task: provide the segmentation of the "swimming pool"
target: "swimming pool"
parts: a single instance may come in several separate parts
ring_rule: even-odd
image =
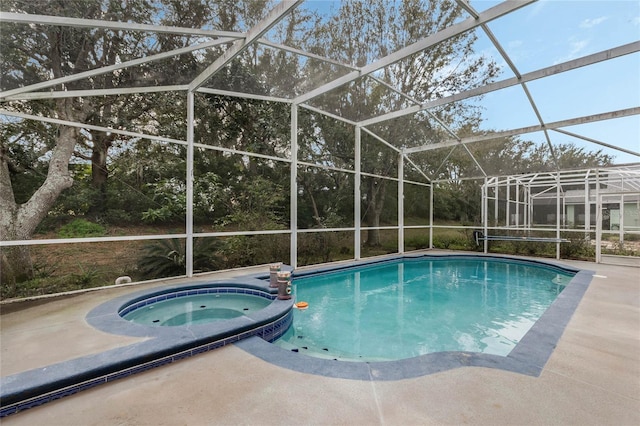
[[[411,258],[299,277],[292,282],[297,299],[309,303],[308,309],[295,311],[292,327],[275,343],[279,346],[313,356],[341,360],[364,361],[382,361],[404,359],[432,353],[450,351],[468,351],[506,356],[559,295],[575,273],[554,266],[505,259],[461,258]]]
[[[86,322],[104,332],[144,338],[138,342],[2,378],[0,397],[0,416],[4,416],[140,372],[190,357],[225,345],[232,344],[268,362],[286,369],[323,376],[370,381],[407,379],[463,367],[494,368],[532,376],[539,376],[591,281],[594,271],[577,269],[544,261],[526,260],[528,264],[549,266],[575,275],[541,316],[506,356],[459,350],[434,352],[409,358],[386,361],[374,360],[352,360],[336,361],[330,356],[322,358],[309,356],[302,352],[282,348],[271,343],[287,331],[298,311],[292,310],[296,299],[278,300],[276,290],[270,287],[268,273],[251,274],[221,281],[202,279],[140,291],[113,299],[97,306],[86,315]],[[234,318],[204,323],[164,327],[134,323],[123,318],[121,314],[138,303],[142,304],[163,298],[183,297],[200,292],[252,294],[257,291],[276,299],[266,307]],[[308,268],[295,274],[298,278],[363,267],[374,269],[387,262],[418,259],[463,259],[469,261],[481,259],[498,259],[521,262],[508,256],[419,254],[399,256],[377,260],[356,261],[345,265]],[[311,302],[306,313],[312,313],[315,303]],[[564,280],[556,278],[556,284]]]
[[[360,380],[400,380],[432,374],[463,367],[476,367],[493,368],[531,376],[539,376],[552,353],[593,278],[594,271],[574,268],[561,263],[544,260],[499,255],[465,254],[407,254],[393,258],[386,258],[307,268],[294,274],[293,286],[298,278],[326,275],[333,272],[354,270],[361,267],[374,268],[385,263],[402,260],[431,259],[475,261],[480,260],[497,260],[513,264],[522,263],[550,268],[559,275],[552,279],[552,284],[566,284],[551,304],[515,345],[506,356],[466,350],[449,350],[427,353],[408,358],[387,360],[375,359],[359,359],[337,356],[328,352],[330,347],[324,346],[313,356],[302,346],[311,347],[304,344],[277,345],[255,338],[244,339],[235,345],[270,363],[292,370],[321,376]],[[295,317],[313,312],[314,302],[308,300],[309,306],[304,312],[294,311]],[[379,338],[373,338],[380,345],[386,345],[386,340]],[[576,274],[566,283],[565,273]]]

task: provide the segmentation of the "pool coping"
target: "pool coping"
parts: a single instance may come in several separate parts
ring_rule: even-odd
[[[268,273],[251,274],[222,280],[203,278],[185,280],[174,284],[136,292],[115,298],[92,309],[85,318],[88,323],[100,330],[115,334],[147,338],[143,341],[0,378],[0,418],[8,415],[109,382],[227,345],[233,344],[256,357],[278,366],[303,373],[339,378],[374,381],[399,380],[423,376],[457,368],[474,366],[499,369],[532,376],[539,376],[592,280],[594,272],[543,260],[526,259],[510,256],[474,254],[426,254],[397,255],[351,262],[332,266],[307,267],[294,273],[294,277],[405,259],[430,258],[488,258],[505,259],[554,267],[577,273],[558,297],[511,352],[508,357],[470,352],[441,352],[402,360],[378,362],[337,361],[313,357],[279,347],[268,342],[285,332],[292,322],[295,298],[287,300],[276,300],[266,308],[246,316],[204,325],[169,327],[146,326],[129,322],[117,315],[123,306],[135,299],[185,287],[213,286],[255,289],[275,294],[277,290],[269,287]]]
[[[593,278],[595,271],[576,268],[545,260],[530,259],[501,255],[467,254],[412,254],[371,261],[358,261],[342,266],[326,266],[306,270],[302,273],[294,273],[294,278],[308,275],[396,261],[401,259],[436,258],[475,258],[509,260],[558,268],[576,274],[554,301],[507,356],[457,351],[433,353],[407,359],[388,361],[364,362],[318,358],[283,348],[255,338],[251,338],[240,341],[236,345],[251,354],[278,366],[299,372],[343,379],[388,381],[408,379],[464,367],[481,367],[498,369],[535,377],[540,375]]]
[[[258,336],[266,341],[272,341],[286,331],[292,320],[293,299],[278,300],[277,289],[269,287],[269,273],[249,275],[221,280],[199,279],[143,290],[117,297],[99,305],[90,311],[85,318],[88,323],[97,329],[109,333],[128,336],[146,338],[145,340],[106,351],[3,377],[0,383],[0,418],[105,383],[109,382],[227,345],[252,336]],[[239,293],[258,291],[273,296],[273,301],[267,307],[240,317],[204,324],[166,327],[141,325],[126,320],[119,315],[122,308],[138,300],[184,289],[197,289],[207,287]]]

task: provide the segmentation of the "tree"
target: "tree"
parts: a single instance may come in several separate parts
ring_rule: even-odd
[[[10,167],[14,162],[10,156],[15,150],[10,149],[9,142],[16,143],[20,136],[2,140],[0,151],[0,238],[4,240],[21,239],[29,239],[37,226],[63,190],[70,187],[73,181],[69,174],[68,165],[75,148],[79,130],[71,127],[59,126],[54,137],[56,142],[51,152],[47,176],[43,183],[26,202],[20,204],[16,202],[11,180]],[[40,80],[48,77],[47,72],[55,78],[63,77],[70,68],[86,68],[86,57],[89,53],[88,43],[84,43],[87,37],[87,31],[80,29],[49,27],[45,31],[32,33],[26,28],[12,25],[11,28],[4,28],[4,33],[11,36],[2,38],[2,51],[11,52],[3,58],[2,69],[16,69],[7,79],[3,79],[3,89],[9,89],[21,84],[27,84],[34,81],[20,81],[23,76]],[[32,277],[33,272],[28,247],[11,247],[3,250],[0,280],[10,283]],[[64,120],[81,121],[86,118],[88,111],[78,102],[71,99],[59,99],[49,104],[59,118]],[[95,7],[89,7],[83,2],[68,2],[67,5],[78,10],[82,7],[88,15],[95,12]],[[39,55],[32,55],[29,49],[38,49]],[[13,9],[19,10],[21,5],[17,1]],[[10,65],[18,63],[21,67],[15,68]],[[43,6],[43,4],[31,4],[30,6]],[[62,39],[69,43],[63,46]]]
[[[341,3],[339,11],[328,20],[317,22],[307,45],[308,50],[354,66],[362,66],[453,24],[464,12],[449,0],[424,2],[416,0],[389,2],[382,0],[367,2],[351,0]],[[472,55],[475,36],[470,32],[452,38],[382,69],[377,74],[379,78],[420,101],[435,99],[447,93],[462,91],[486,84],[497,74],[497,66],[482,56]],[[366,76],[313,101],[331,112],[355,120],[371,117],[378,113],[399,109],[407,101]],[[415,145],[416,141],[434,141],[437,133],[425,115],[415,115],[409,128],[404,121],[386,123],[375,128],[378,134],[398,147]],[[364,209],[367,226],[379,227],[389,180],[371,177],[363,180]],[[397,155],[390,150],[382,150],[374,143],[362,143],[362,157],[370,166],[370,173],[385,175],[396,173]],[[478,111],[470,104],[460,103],[439,110],[439,119],[448,125],[477,120]],[[380,231],[372,228],[368,233],[367,245],[380,245]],[[321,127],[322,135],[327,144],[333,143],[326,127]]]
[[[37,226],[44,217],[61,192],[72,185],[73,181],[69,175],[68,166],[77,139],[77,130],[69,127],[62,127],[58,130],[57,143],[51,154],[47,176],[45,181],[25,203],[18,205],[15,201],[9,169],[11,161],[8,157],[10,150],[4,143],[0,149],[0,240],[12,240],[29,239]],[[0,278],[3,282],[10,283],[30,278],[33,272],[28,248],[24,246],[3,248],[2,257],[1,274]],[[61,100],[56,102],[60,118],[65,118],[73,114],[74,108],[73,103],[68,100]]]
[[[469,145],[469,150],[488,176],[500,176],[556,170],[556,160],[563,169],[597,167],[610,165],[613,159],[599,151],[589,151],[570,143],[561,143],[554,145],[553,153],[547,144],[538,144],[520,137],[508,137]],[[437,219],[478,222],[480,218],[480,204],[472,200],[480,200],[479,183],[477,179],[484,177],[466,150],[456,145],[445,159],[442,152],[435,153],[428,151],[412,157],[416,163],[424,166],[426,171],[435,179],[439,181],[437,194],[434,198],[434,214]],[[472,132],[464,136],[472,136]]]
[[[140,56],[158,48],[146,34],[111,30],[16,24],[3,24],[2,51],[2,70],[12,70],[2,81],[2,89],[7,90],[51,79],[56,79]],[[38,225],[63,191],[72,186],[73,180],[69,173],[69,163],[73,155],[92,163],[92,182],[100,196],[95,207],[100,211],[106,203],[107,162],[108,152],[115,139],[115,135],[94,131],[80,131],[76,127],[58,126],[41,126],[40,143],[46,149],[41,153],[50,156],[47,175],[41,186],[24,202],[17,201],[12,187],[19,182],[19,177],[14,173],[16,160],[12,155],[18,151],[14,146],[26,143],[23,128],[34,127],[26,123],[18,132],[3,139],[0,149],[0,193],[2,197],[0,235],[2,239],[29,239]],[[128,111],[125,97],[89,97],[85,98],[64,98],[53,101],[11,102],[5,104],[6,108],[33,114],[42,114],[69,121],[118,127],[140,114],[140,110]],[[156,10],[153,3],[148,0],[129,1],[126,5],[114,0],[88,2],[81,0],[50,1],[46,0],[14,0],[3,6],[12,11],[74,17],[126,21],[150,22]],[[2,282],[12,282],[30,278],[33,273],[27,247],[4,249],[2,255]],[[106,74],[69,82],[54,88],[69,90],[116,87],[129,84],[140,76],[127,71]]]

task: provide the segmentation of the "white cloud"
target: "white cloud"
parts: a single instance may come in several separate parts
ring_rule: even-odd
[[[562,57],[554,61],[554,65],[560,63],[568,61],[576,58],[580,56],[583,51],[587,48],[590,43],[590,40],[586,39],[581,40],[571,39],[569,41],[569,52]]]
[[[571,57],[577,57],[589,44],[589,40],[576,40],[570,42],[571,49],[569,55]]]
[[[609,18],[605,16],[601,16],[601,17],[590,19],[589,18],[584,20],[579,24],[580,28],[591,28],[595,26],[600,24],[608,19]]]
[[[543,8],[546,6],[546,2],[537,2],[533,4],[534,5],[527,10],[529,10],[529,14],[526,19],[531,19],[536,17],[537,16],[541,13]]]
[[[640,26],[640,16],[638,16],[631,19],[631,23],[636,26]]]
[[[521,40],[512,40],[507,43],[509,48],[514,48],[514,49],[522,46],[523,45],[523,41]]]

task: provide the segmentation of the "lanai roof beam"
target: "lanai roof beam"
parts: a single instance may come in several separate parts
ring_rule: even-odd
[[[150,86],[123,88],[101,89],[77,90],[67,90],[40,92],[36,92],[24,93],[7,97],[6,100],[25,100],[48,99],[54,99],[80,97],[103,96],[109,96],[127,94],[133,94],[152,93],[176,91],[186,91],[188,85],[171,85],[169,86]]]
[[[296,98],[294,103],[303,103],[334,89],[355,80],[360,77],[367,75],[416,53],[424,50],[445,40],[459,35],[484,23],[495,19],[512,12],[537,0],[523,0],[519,1],[511,0],[507,0],[485,11],[479,15],[478,19],[470,18],[457,24],[451,26],[401,49],[372,63],[365,66],[360,70],[354,71],[346,75],[332,81]]]
[[[516,77],[520,80],[522,76],[518,69],[491,30],[485,23],[480,26],[499,53]],[[521,80],[520,84],[537,118],[540,125],[544,126],[544,121],[530,92],[525,82]],[[556,169],[559,170],[559,165],[557,157],[547,130],[545,128],[543,132],[553,160],[556,166]],[[461,0],[456,0],[457,3],[475,17],[479,16],[478,15],[474,8]]]
[[[200,87],[206,81],[245,50],[285,17],[289,12],[300,4],[304,0],[288,1],[285,0],[276,5],[265,18],[248,31],[244,39],[238,40],[217,59],[199,75],[193,80],[189,86],[189,91],[193,91]]]
[[[230,42],[230,39],[219,39],[169,51],[124,62],[87,71],[34,84],[10,90],[4,92],[0,92],[0,98],[8,98],[20,94],[50,87],[100,75],[134,66],[140,65],[145,63],[167,58],[194,51],[203,49]]]
[[[634,107],[625,109],[564,120],[554,122],[543,125],[537,125],[504,131],[494,132],[488,132],[482,135],[463,138],[461,142],[465,144],[500,138],[541,131],[544,129],[551,129],[589,123],[635,115],[640,115],[640,107]],[[443,142],[406,149],[406,153],[425,151],[442,148],[458,144],[460,141],[454,140],[443,141]]]
[[[66,17],[8,12],[0,12],[0,22],[7,22],[63,26],[71,27],[100,28],[127,31],[139,31],[157,33],[164,33],[213,37],[222,37],[236,39],[245,38],[245,34],[237,32],[212,30],[181,27],[166,26],[149,24],[141,24],[133,22],[125,22]]]
[[[513,86],[524,82],[528,82],[604,61],[639,52],[640,50],[640,41],[636,41],[628,44],[609,49],[579,58],[527,73],[521,76],[521,78],[515,77],[488,84],[484,86],[462,92],[449,96],[423,103],[422,105],[409,107],[400,111],[396,111],[359,122],[362,126],[366,126],[411,114],[427,109],[448,104]]]
[[[635,156],[640,157],[640,152],[630,150],[620,147],[615,146],[598,140],[574,133],[565,130],[559,129],[551,129],[551,130],[577,138],[596,144]]]

